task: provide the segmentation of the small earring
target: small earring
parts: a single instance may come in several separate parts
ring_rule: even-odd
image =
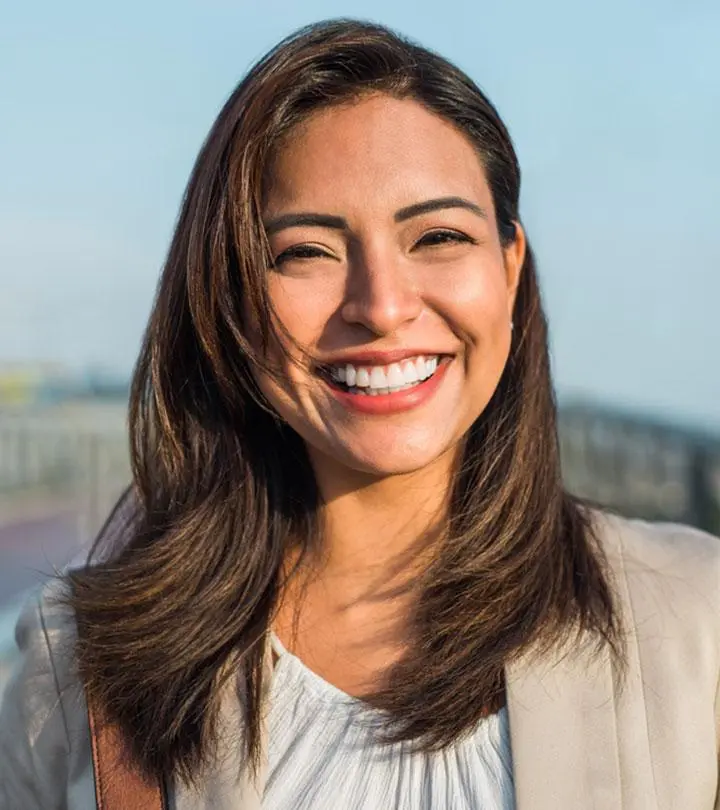
[[[514,324],[512,320],[510,320],[510,331],[513,332],[514,330]]]

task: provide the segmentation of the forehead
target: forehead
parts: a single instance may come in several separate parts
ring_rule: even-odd
[[[430,111],[416,101],[377,94],[349,104],[328,108],[316,113],[294,130],[278,152],[272,164],[266,196],[266,209],[271,212],[289,207],[312,206],[313,210],[351,209],[359,207],[397,208],[420,199],[454,195],[467,197],[489,207],[490,193],[482,163],[470,140],[449,122]]]

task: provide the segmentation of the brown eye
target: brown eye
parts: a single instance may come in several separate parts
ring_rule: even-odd
[[[445,230],[438,230],[427,233],[417,242],[417,246],[440,246],[445,244],[464,243],[476,244],[475,240],[463,233],[457,231]]]
[[[288,261],[295,259],[311,259],[325,257],[329,254],[314,246],[310,245],[298,245],[287,249],[278,255],[274,261],[274,266],[277,267]]]

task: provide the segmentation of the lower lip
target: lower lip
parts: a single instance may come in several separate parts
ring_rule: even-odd
[[[325,381],[328,388],[334,397],[347,408],[362,413],[376,415],[387,415],[404,412],[420,406],[432,397],[442,382],[451,361],[445,360],[439,364],[434,374],[425,381],[413,387],[392,393],[373,395],[351,393],[337,388]]]

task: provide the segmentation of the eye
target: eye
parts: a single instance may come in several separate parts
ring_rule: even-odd
[[[313,259],[325,257],[329,257],[329,254],[316,246],[307,244],[301,244],[289,248],[279,254],[274,261],[274,266],[277,268],[288,261],[297,259],[302,260]]]
[[[420,238],[415,246],[427,246],[431,247],[449,244],[465,243],[476,244],[476,240],[461,232],[452,230],[436,230],[427,233]]]

